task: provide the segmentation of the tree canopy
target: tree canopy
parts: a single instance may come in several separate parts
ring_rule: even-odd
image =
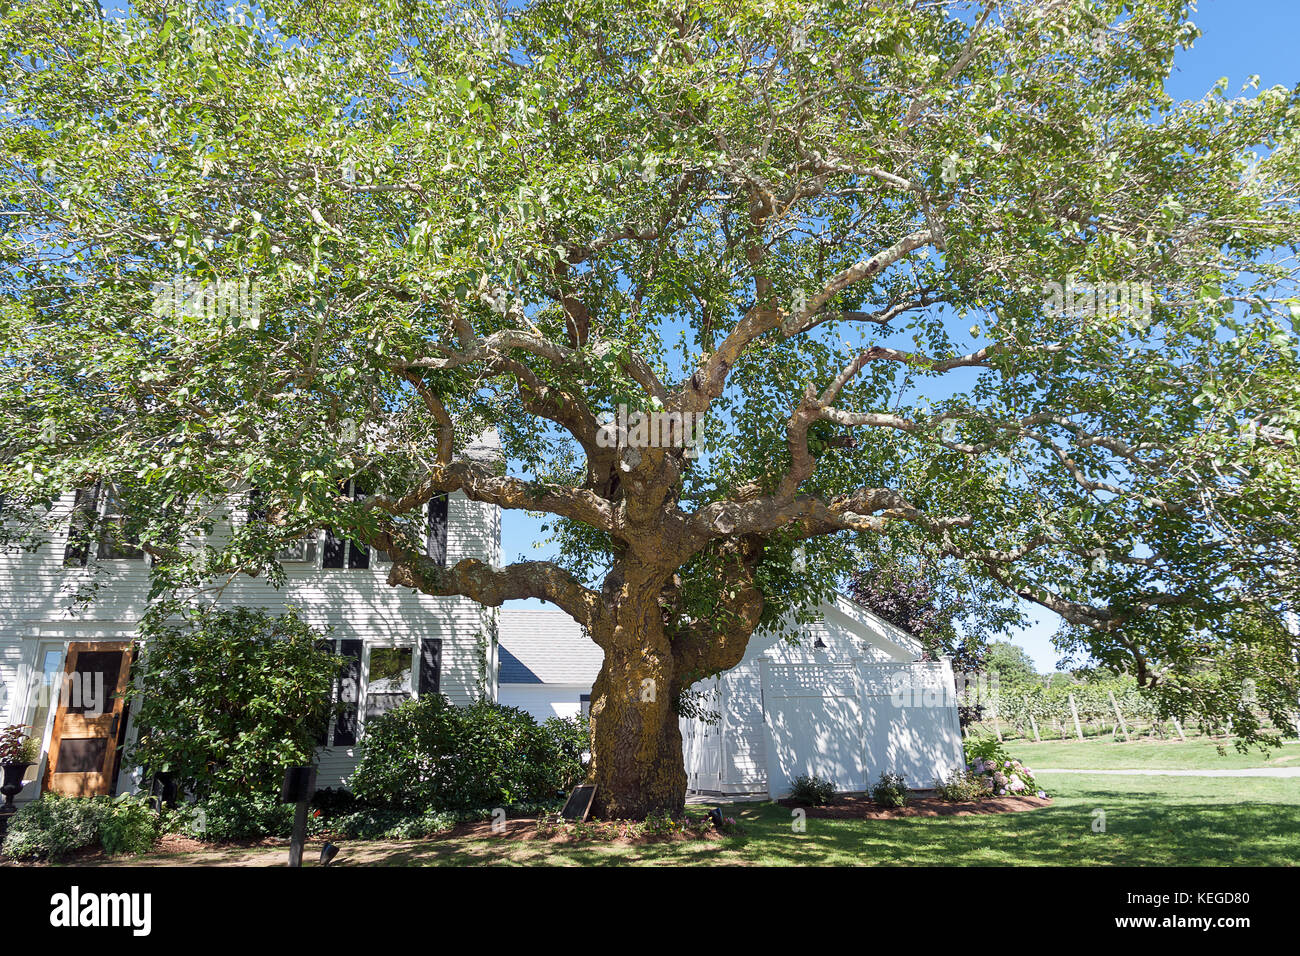
[[[1247,608],[1280,615],[1296,597],[1298,150],[1296,90],[1213,88],[1200,101],[1174,102],[1163,89],[1177,53],[1198,36],[1184,4],[1170,0],[953,3],[756,0],[538,0],[520,5],[384,0],[226,5],[142,0],[118,17],[73,0],[33,0],[2,10],[0,261],[9,291],[0,303],[0,479],[11,530],[48,531],[57,494],[92,479],[108,481],[126,504],[164,590],[225,572],[275,573],[274,546],[316,526],[342,528],[394,557],[390,583],[488,603],[537,596],[568,611],[606,652],[592,704],[595,774],[611,807],[634,813],[679,803],[684,784],[671,701],[695,679],[737,663],[751,631],[832,588],[867,550],[945,559],[1061,615],[1099,659],[1180,694],[1206,687],[1183,679],[1227,645],[1260,682],[1294,694],[1296,645],[1284,629],[1233,628]],[[440,567],[416,545],[415,516],[432,496],[445,493],[552,516],[558,559]],[[602,437],[618,408],[702,418],[699,452]],[[271,517],[195,547],[238,487],[257,487]],[[500,462],[465,452],[488,427],[500,434]],[[339,481],[359,475],[368,493],[348,495]]]

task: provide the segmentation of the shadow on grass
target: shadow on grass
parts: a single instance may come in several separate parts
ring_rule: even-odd
[[[492,838],[427,841],[373,854],[363,853],[357,862],[392,866],[499,865],[922,865],[1293,865],[1300,856],[1300,806],[1271,803],[1222,803],[1170,802],[1168,795],[1090,789],[1087,794],[1039,810],[996,816],[878,820],[807,820],[805,833],[793,832],[790,811],[773,803],[738,805],[734,811],[746,833],[725,840],[621,846],[591,842],[510,841]],[[349,866],[346,846],[338,862]]]

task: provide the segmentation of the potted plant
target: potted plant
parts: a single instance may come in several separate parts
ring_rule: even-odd
[[[14,812],[13,798],[24,786],[23,777],[27,769],[36,762],[38,754],[38,740],[25,732],[26,725],[11,725],[0,732],[0,768],[3,772],[3,779],[0,790],[5,799],[3,806],[3,812]]]

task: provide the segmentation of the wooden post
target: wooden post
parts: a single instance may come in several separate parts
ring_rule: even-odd
[[[1125,743],[1128,743],[1128,725],[1125,721],[1125,715],[1119,712],[1119,703],[1115,698],[1115,691],[1106,691],[1106,696],[1110,697],[1110,706],[1115,712],[1115,730],[1125,732]]]
[[[1084,739],[1076,703],[1072,692],[1068,697],[1077,737],[1080,741]]]
[[[297,802],[290,848],[289,867],[301,867],[305,842],[308,811],[308,802],[305,800]]]
[[[315,790],[316,776],[316,768],[312,765],[285,767],[280,796],[281,803],[296,803],[296,808],[290,847],[289,866],[294,868],[301,867],[306,835],[308,812],[308,804]]]
[[[1035,742],[1041,742],[1038,728],[1035,717],[1031,711],[1029,711],[1027,698],[1026,700],[1026,712],[1028,713],[1030,725],[1034,736]]]
[[[1003,742],[1003,738],[1000,726],[1000,722],[996,712],[993,717],[995,732],[997,738],[999,742]]]
[[[1184,743],[1187,739],[1182,724],[1177,718],[1172,718],[1172,722],[1180,738]]]

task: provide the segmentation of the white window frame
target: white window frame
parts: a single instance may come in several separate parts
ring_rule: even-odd
[[[33,641],[33,649],[23,661],[23,678],[20,682],[22,693],[18,707],[10,708],[16,723],[29,726],[33,736],[39,737],[39,750],[33,781],[39,781],[43,776],[50,734],[58,708],[58,696],[62,691],[62,677],[67,660],[68,638],[43,636],[38,633]],[[38,704],[35,698],[44,677],[43,661],[49,652],[56,652],[58,660],[54,670],[55,680],[51,692],[54,696],[51,701],[41,728],[31,726]]]
[[[351,568],[348,564],[353,542],[350,538],[343,537],[344,549],[343,566],[339,568],[327,568],[323,565],[327,535],[326,529],[321,528],[308,532],[297,539],[293,544],[301,544],[310,556],[301,558],[287,556],[292,544],[276,553],[276,560],[282,564],[301,569],[337,571],[362,571],[391,566],[391,561],[384,552],[368,545],[369,554],[369,568]],[[347,486],[347,493],[350,497],[355,491],[355,480],[349,479]],[[252,510],[250,506],[245,513],[245,521],[252,520]]]
[[[368,699],[370,692],[371,653],[375,650],[388,650],[406,648],[407,644],[403,642],[373,642],[365,641],[363,645],[361,663],[361,677],[358,695],[358,740],[362,739],[366,731],[366,725],[368,718]],[[407,700],[418,698],[418,689],[420,658],[420,643],[416,641],[409,646],[411,660],[410,683]]]
[[[104,552],[110,519],[129,517],[125,511],[110,510],[116,503],[116,496],[109,485],[101,481],[92,485],[96,490],[94,509],[93,536],[85,539],[86,559],[85,564],[63,564],[64,569],[85,568],[96,562],[127,562],[144,561],[147,556],[142,549],[136,547],[138,554],[105,556]],[[74,491],[67,522],[67,536],[64,543],[65,551],[77,530],[73,527],[79,516],[75,498],[78,492]]]

